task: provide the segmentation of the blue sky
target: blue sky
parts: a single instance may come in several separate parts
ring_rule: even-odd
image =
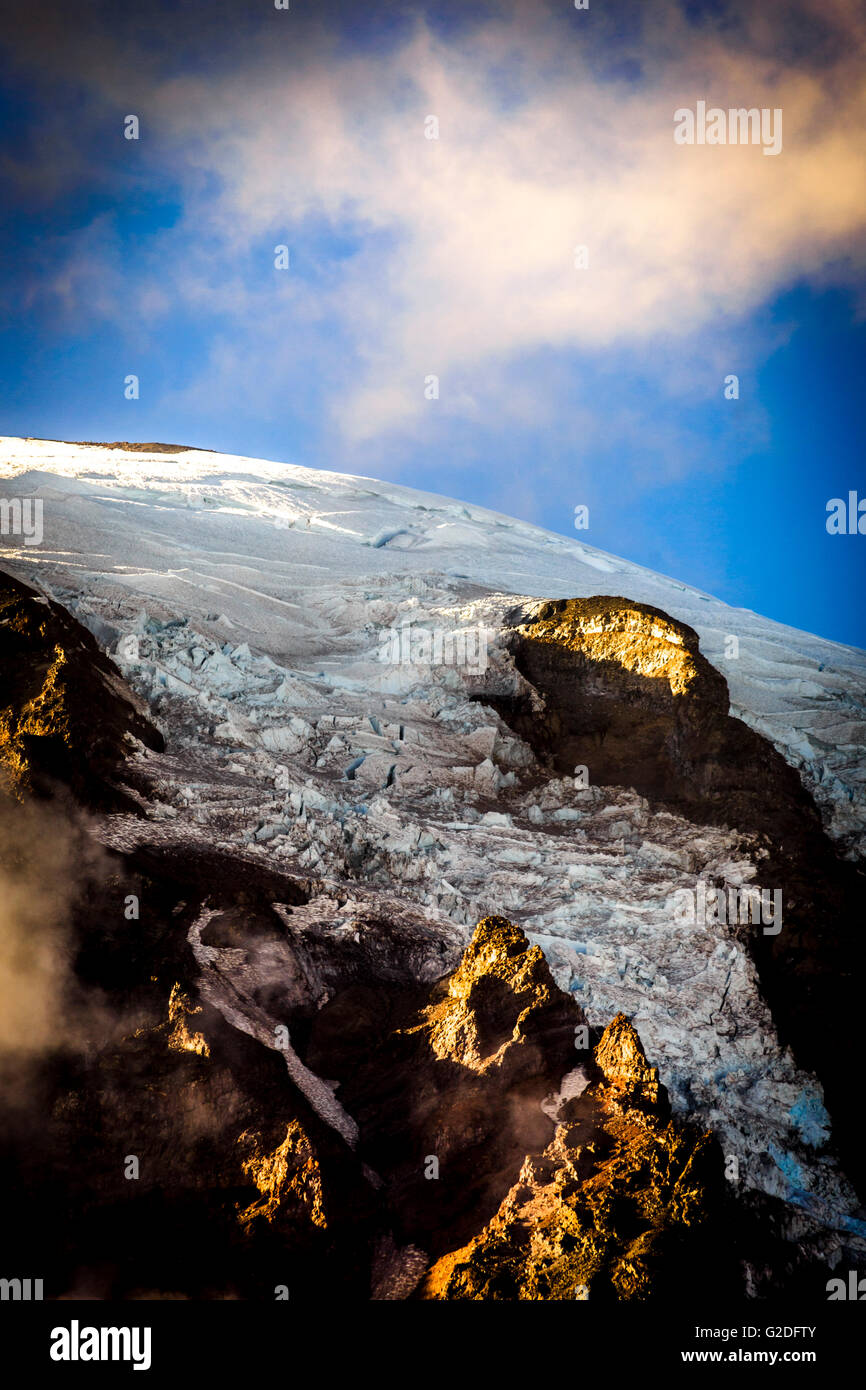
[[[854,0],[772,7],[724,4],[491,5],[341,5],[293,0],[289,13],[242,3],[61,4],[50,1],[14,14],[0,59],[4,214],[0,228],[0,433],[52,438],[162,440],[381,477],[471,500],[573,535],[574,506],[589,505],[590,527],[580,538],[792,625],[865,647],[866,536],[828,536],[826,501],[866,489],[864,408],[864,14]],[[776,158],[755,147],[676,147],[672,112],[698,102],[783,110],[784,147]],[[140,116],[140,140],[123,140],[126,114]],[[123,399],[127,374],[140,377],[140,399]],[[274,269],[274,247],[289,246],[289,270]],[[739,400],[724,399],[724,379],[739,376]],[[588,268],[574,266],[576,245],[588,246]],[[438,400],[424,397],[428,376],[438,376]],[[438,140],[424,135],[429,115],[437,116]]]

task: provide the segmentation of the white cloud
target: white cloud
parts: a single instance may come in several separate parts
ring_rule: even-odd
[[[716,373],[747,365],[762,343],[739,338],[744,320],[800,277],[857,283],[863,267],[866,96],[856,53],[865,22],[848,0],[835,0],[831,12],[852,31],[849,53],[813,72],[731,47],[710,31],[696,37],[672,5],[658,7],[642,85],[604,79],[585,57],[579,35],[565,52],[560,28],[539,18],[528,50],[524,20],[494,20],[452,45],[419,26],[406,44],[388,54],[325,52],[301,66],[263,60],[213,84],[206,78],[180,78],[156,87],[152,103],[162,138],[171,142],[188,185],[183,226],[164,237],[167,254],[159,279],[174,295],[237,322],[243,345],[218,344],[198,390],[219,396],[221,371],[263,396],[289,360],[280,325],[303,326],[310,360],[320,362],[332,415],[349,445],[429,427],[422,381],[432,372],[441,378],[440,416],[480,423],[491,409],[526,417],[527,395],[506,390],[497,404],[488,388],[516,361],[541,349],[573,351],[595,359],[624,350],[655,364],[661,391],[716,389]],[[279,298],[268,281],[255,289],[233,269],[257,238],[302,239],[313,225],[356,240],[360,248],[313,283],[301,274]],[[784,150],[770,160],[756,147],[683,147],[673,144],[673,112],[702,98],[715,105],[783,108]],[[505,106],[496,93],[501,72],[514,71],[521,98]],[[202,255],[170,258],[184,237],[197,239]],[[440,140],[424,139],[425,116],[439,116]],[[589,247],[589,269],[574,268],[574,247]],[[143,305],[167,303],[147,292]]]

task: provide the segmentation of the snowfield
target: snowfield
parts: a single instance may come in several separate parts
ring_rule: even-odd
[[[729,682],[732,712],[773,742],[816,799],[828,832],[851,858],[866,845],[866,654],[783,626],[574,540],[477,507],[392,484],[197,450],[166,453],[4,438],[0,443],[0,496],[41,500],[44,536],[37,547],[11,535],[0,538],[0,564],[68,606],[111,653],[167,735],[167,754],[148,756],[164,800],[150,807],[150,824],[120,817],[110,832],[126,845],[141,834],[241,845],[323,885],[316,914],[331,894],[334,931],[351,930],[351,902],[375,900],[383,913],[409,904],[454,931],[455,956],[477,920],[488,914],[508,915],[542,945],[561,986],[574,990],[594,1025],[623,1009],[631,1018],[676,1107],[716,1130],[744,1185],[787,1202],[792,1240],[808,1236],[833,1264],[845,1245],[866,1236],[851,1189],[824,1150],[829,1129],[820,1086],[781,1049],[743,942],[732,927],[674,928],[674,894],[713,877],[731,885],[762,883],[759,861],[741,856],[736,833],[658,812],[629,790],[541,778],[532,752],[483,700],[509,683],[508,657],[497,641],[504,614],[521,600],[611,594],[651,604],[697,630],[703,652]],[[483,638],[486,665],[436,661],[435,632]],[[381,659],[408,632],[416,633],[415,661]],[[730,636],[738,638],[739,656],[725,656]]]

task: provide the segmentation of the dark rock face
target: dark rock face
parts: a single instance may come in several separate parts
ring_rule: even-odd
[[[304,1058],[340,1083],[341,1099],[359,1119],[362,1140],[354,1153],[288,1081],[276,1055],[228,1026],[215,1009],[199,999],[184,955],[163,959],[160,985],[124,990],[136,1022],[84,1055],[70,1051],[48,1059],[32,1078],[41,1108],[38,1128],[19,1113],[4,1142],[3,1173],[23,1200],[6,1227],[6,1255],[51,1269],[50,1296],[270,1298],[282,1287],[296,1300],[391,1298],[575,1298],[585,1284],[595,1297],[645,1297],[683,1285],[700,1236],[704,1255],[713,1247],[725,1198],[720,1156],[709,1140],[667,1120],[663,1093],[627,1021],[615,1019],[595,1051],[583,1044],[583,1011],[554,985],[541,952],[504,918],[481,922],[457,970],[420,996],[410,988],[357,1027],[365,1045],[350,1056],[343,1037],[335,1050],[328,1012],[344,1019],[356,985],[319,1012]],[[579,1060],[590,1085],[575,1097],[555,1091]],[[539,1236],[530,1249],[520,1233],[527,1221]],[[726,1265],[727,1289],[735,1288],[735,1270]],[[505,1221],[507,1238],[491,1235]]]
[[[22,1267],[34,1262],[47,1272],[46,1296],[274,1299],[276,1286],[291,1288],[293,1299],[322,1297],[336,1282],[344,1296],[366,1297],[371,1192],[350,1153],[289,1087],[276,1057],[226,1027],[214,1013],[174,988],[164,1017],[139,1014],[138,1027],[88,1057],[65,1057],[44,1068],[38,1079],[46,1110],[39,1131],[25,1129],[21,1117],[4,1142],[4,1172],[27,1205],[12,1214],[3,1239],[5,1258]]]
[[[363,1156],[376,1171],[389,1173],[388,1202],[397,1239],[436,1252],[477,1227],[479,1212],[494,1210],[527,1152],[547,1142],[553,1126],[540,1105],[575,1061],[575,1028],[586,1023],[580,1008],[556,987],[539,947],[530,948],[523,933],[501,918],[489,918],[479,924],[456,972],[439,982],[417,1010],[398,1020],[346,1079],[340,1093],[361,1127]],[[325,1060],[316,1052],[317,1034],[313,1032],[309,1057],[321,1068]],[[424,1177],[430,1164],[442,1170],[439,1178]]]
[[[135,802],[116,783],[117,772],[130,750],[130,739],[136,739],[151,749],[162,749],[163,740],[96,641],[64,608],[8,575],[0,573],[0,770],[12,790],[45,793],[65,785],[85,805],[107,809],[131,809]]]
[[[820,818],[796,773],[764,738],[730,715],[727,685],[722,675],[700,654],[697,633],[658,610],[620,597],[548,601],[514,617],[507,639],[516,667],[541,698],[543,714],[529,706],[500,712],[559,773],[571,774],[576,766],[585,765],[594,784],[625,785],[694,819],[772,835],[782,848],[820,830]]]

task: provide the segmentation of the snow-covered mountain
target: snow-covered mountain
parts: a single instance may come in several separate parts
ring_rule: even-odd
[[[784,1235],[835,1262],[844,1249],[866,1250],[857,1199],[827,1143],[830,1127],[821,1085],[781,1043],[754,955],[738,925],[715,922],[698,931],[672,930],[673,904],[701,882],[734,887],[763,884],[761,844],[738,828],[659,808],[628,785],[596,785],[591,772],[552,775],[506,711],[517,685],[509,631],[539,611],[537,601],[608,595],[651,607],[699,634],[701,653],[727,680],[733,714],[769,741],[799,775],[839,853],[854,863],[866,842],[866,654],[773,622],[596,549],[484,509],[384,482],[193,450],[4,439],[0,441],[0,496],[41,502],[41,542],[3,536],[0,565],[68,607],[113,657],[166,736],[166,752],[145,755],[160,794],[144,820],[116,816],[103,832],[108,843],[127,848],[149,835],[164,843],[233,846],[321,884],[315,902],[295,911],[339,935],[363,906],[397,917],[411,906],[452,940],[454,961],[480,918],[505,914],[542,946],[559,985],[577,995],[593,1026],[622,1011],[632,1019],[678,1113],[693,1115],[718,1135],[745,1190],[785,1202]],[[274,960],[245,966],[247,1013],[225,993],[231,962],[201,947],[201,923],[194,941],[211,1000],[255,1037],[272,1022],[251,1002]],[[354,1122],[336,1105],[334,1125],[345,1135]]]
[[[662,609],[698,631],[702,652],[726,677],[733,713],[766,735],[799,773],[825,814],[829,834],[862,852],[866,835],[866,653],[782,625],[593,547],[482,508],[393,484],[283,464],[192,450],[169,452],[3,438],[0,442],[0,473],[6,497],[33,496],[44,503],[44,541],[30,550],[14,537],[4,538],[3,557],[72,592],[87,593],[95,611],[121,609],[124,599],[147,610],[162,605],[218,637],[307,672],[323,670],[336,688],[366,682],[365,661],[377,643],[369,638],[390,624],[461,613],[470,624],[477,605],[490,594],[555,598],[619,593]]]

